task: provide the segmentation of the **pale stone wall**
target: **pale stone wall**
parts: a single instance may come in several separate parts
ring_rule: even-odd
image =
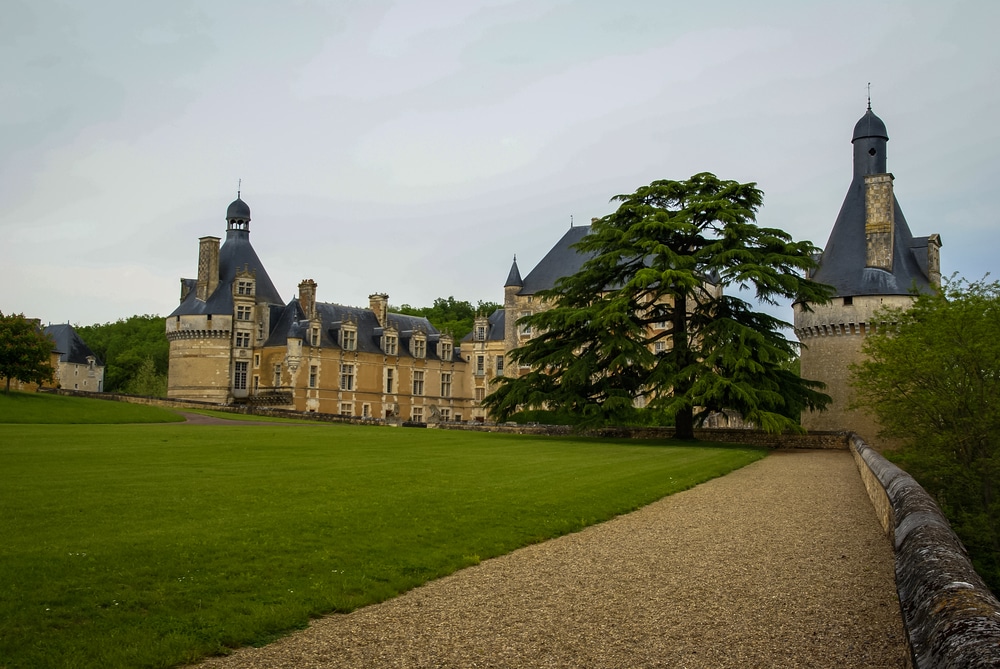
[[[429,358],[421,359],[331,348],[311,347],[293,339],[292,346],[263,348],[257,353],[260,357],[259,374],[261,387],[274,388],[274,372],[276,365],[280,370],[279,391],[289,393],[292,399],[287,407],[296,410],[382,419],[409,420],[415,417],[414,408],[420,409],[419,416],[425,422],[444,420],[470,420],[471,403],[464,363]],[[352,365],[353,381],[351,389],[341,388],[342,365]],[[423,372],[423,395],[413,395],[414,371]],[[442,374],[451,374],[451,388],[449,397],[442,396]],[[386,382],[390,371],[392,378],[391,392],[387,392]]]
[[[168,397],[200,400],[224,403],[229,400],[231,384],[230,364],[232,353],[232,316],[187,315],[168,318],[166,322],[166,334],[169,344]]]
[[[88,365],[66,362],[59,362],[55,367],[55,381],[62,388],[78,390],[86,392],[102,392],[105,367],[96,365]]]
[[[875,322],[874,315],[878,309],[889,306],[906,308],[912,303],[912,296],[856,296],[850,298],[851,304],[844,304],[845,298],[834,298],[831,303],[812,307],[812,312],[806,312],[799,303],[794,306],[795,332],[803,346],[801,353],[801,376],[806,379],[820,380],[826,383],[825,391],[834,400],[825,412],[806,412],[801,416],[802,426],[809,430],[851,430],[861,435],[871,444],[881,447],[885,445],[877,436],[878,426],[872,417],[861,409],[851,409],[850,405],[854,400],[850,366],[863,361],[862,347],[866,334],[888,324]]]

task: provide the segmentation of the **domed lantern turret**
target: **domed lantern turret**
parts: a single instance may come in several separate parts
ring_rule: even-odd
[[[240,194],[238,191],[238,197],[228,206],[226,217],[228,225],[226,230],[244,230],[249,231],[249,223],[251,219],[250,207],[240,198]]]

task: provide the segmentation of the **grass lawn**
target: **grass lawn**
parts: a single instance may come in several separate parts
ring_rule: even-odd
[[[0,425],[0,667],[168,667],[242,645],[263,643],[324,613],[343,612],[392,597],[426,581],[530,543],[570,532],[628,511],[763,457],[764,451],[734,447],[539,437],[341,425],[261,425]]]
[[[184,421],[183,417],[173,411],[162,408],[128,403],[43,393],[30,393],[12,392],[8,395],[0,392],[0,424],[10,423],[33,424],[104,424],[127,423],[160,423]]]

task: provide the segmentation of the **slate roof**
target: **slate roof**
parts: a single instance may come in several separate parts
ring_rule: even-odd
[[[70,324],[58,324],[45,327],[43,332],[51,338],[54,343],[54,350],[59,353],[59,361],[68,363],[88,365],[87,356],[94,357],[96,365],[100,366],[104,364],[86,344]]]
[[[488,318],[487,332],[485,341],[501,341],[505,339],[505,309],[501,308],[493,312]],[[462,342],[470,342],[474,341],[474,331],[467,334],[462,338]]]
[[[557,280],[563,277],[570,276],[578,272],[584,263],[591,258],[593,254],[583,254],[571,247],[590,233],[590,226],[577,226],[570,228],[523,280],[519,295],[531,295],[543,290],[554,288]]]
[[[169,316],[201,314],[229,314],[233,313],[232,285],[237,272],[245,267],[256,274],[256,302],[280,305],[284,304],[250,242],[248,229],[239,229],[229,228],[227,232],[227,237],[219,252],[219,282],[216,288],[206,301],[198,300],[194,289],[196,279],[184,279],[187,285],[191,287],[186,298]],[[230,205],[230,213],[235,207],[239,209],[237,203],[245,204],[239,199]],[[246,206],[246,216],[249,217],[249,208]]]
[[[316,309],[322,323],[320,337],[320,348],[340,348],[338,332],[342,323],[348,319],[357,323],[357,352],[382,353],[380,340],[384,329],[379,324],[374,312],[368,308],[346,306],[337,304],[316,302]],[[272,315],[272,329],[264,346],[286,346],[288,338],[298,338],[308,341],[309,321],[306,317],[296,297],[282,309],[276,318]],[[426,318],[393,313],[388,313],[388,323],[397,329],[399,338],[397,354],[401,357],[412,357],[409,347],[410,339],[415,331],[422,330],[427,334],[427,359],[439,359],[436,345],[442,335]],[[461,362],[457,345],[453,353],[453,361]]]
[[[906,295],[914,287],[921,292],[929,292],[932,286],[927,274],[927,237],[913,237],[898,202],[894,196],[894,216],[895,220],[893,268],[891,272],[866,266],[866,220],[864,175],[879,173],[878,167],[884,168],[885,143],[888,139],[884,123],[869,109],[855,127],[852,143],[861,142],[879,152],[879,160],[869,159],[867,151],[855,151],[855,174],[835,224],[820,259],[820,263],[811,278],[834,287],[836,296],[879,295]]]

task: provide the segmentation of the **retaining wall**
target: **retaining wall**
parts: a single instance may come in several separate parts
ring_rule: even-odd
[[[911,665],[917,669],[962,669],[1000,667],[1000,601],[990,591],[974,569],[961,542],[932,498],[909,474],[887,460],[856,435],[851,435],[850,446],[877,514],[894,546],[896,581],[903,620],[911,651]]]

